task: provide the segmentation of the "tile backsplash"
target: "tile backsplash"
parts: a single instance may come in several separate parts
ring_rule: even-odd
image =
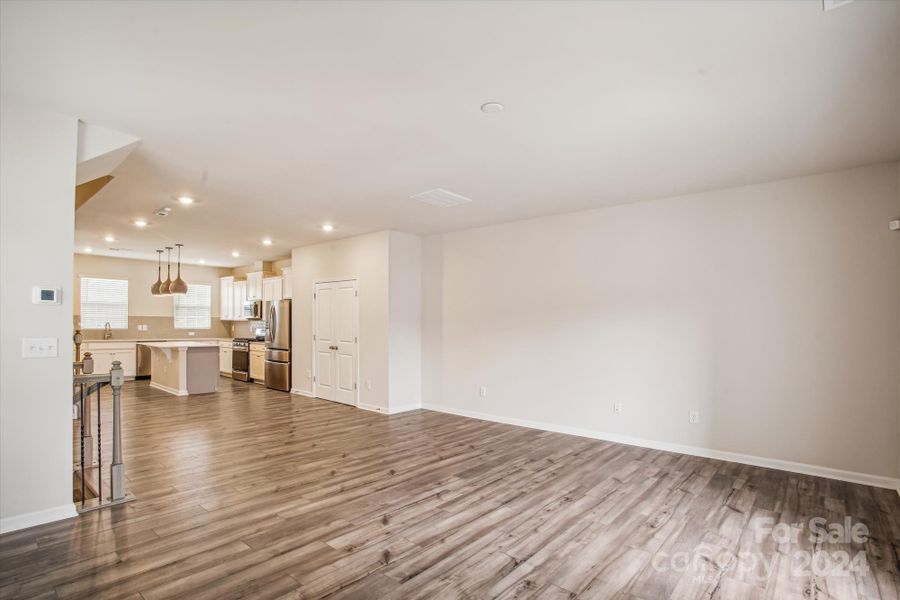
[[[209,329],[175,329],[173,316],[129,316],[128,329],[112,329],[113,339],[159,339],[196,337],[201,338],[233,338],[231,322],[213,318]],[[96,340],[103,339],[103,329],[83,329],[82,333],[85,340]],[[74,315],[73,324],[74,329],[79,328],[80,315]],[[235,326],[242,325],[246,326],[246,323],[236,323]],[[194,336],[189,335],[190,331],[194,332]]]

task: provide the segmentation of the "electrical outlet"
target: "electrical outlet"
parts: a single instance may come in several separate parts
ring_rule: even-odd
[[[483,385],[481,387],[480,385],[479,393],[481,397],[486,397],[487,393],[487,387]]]
[[[191,331],[189,333],[188,331],[188,336],[194,336],[196,335],[195,332]]]
[[[312,377],[311,370],[307,370],[306,373],[306,377],[307,379],[311,379]]]
[[[366,389],[368,390],[372,390],[372,381],[369,379],[367,379],[366,382]]]
[[[621,414],[623,409],[622,403],[621,402],[618,402],[614,403],[614,413],[617,414]]]
[[[694,424],[695,424],[699,423],[700,419],[700,414],[699,410],[692,410],[690,411],[689,412],[689,423]]]

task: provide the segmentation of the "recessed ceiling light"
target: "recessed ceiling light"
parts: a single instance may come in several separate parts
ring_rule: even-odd
[[[262,244],[266,246],[271,246],[273,242],[272,241],[271,239],[267,238],[266,238],[262,240]]]
[[[147,221],[143,219],[134,219],[133,224],[137,227],[142,228],[148,225]]]
[[[84,252],[88,253],[92,253],[93,251],[94,250],[90,247],[85,247],[84,250]]]
[[[194,200],[192,197],[188,196],[180,196],[176,199],[182,204],[187,205],[193,204]]]
[[[325,224],[320,228],[325,232],[330,232],[334,230],[334,226],[331,224]]]
[[[238,251],[232,251],[231,255],[236,258],[240,256],[240,252]]]
[[[198,260],[198,264],[205,264],[205,259],[202,259],[202,258]]]
[[[489,102],[481,105],[481,111],[485,113],[496,113],[504,111],[504,105],[500,103],[494,102]]]
[[[115,241],[115,237],[111,235],[106,235],[103,239],[107,242],[113,242]]]

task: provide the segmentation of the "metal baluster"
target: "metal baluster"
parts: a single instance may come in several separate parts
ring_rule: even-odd
[[[113,456],[110,468],[111,486],[111,501],[117,501],[125,498],[124,481],[124,465],[122,459],[121,416],[121,401],[120,396],[121,388],[124,382],[124,372],[119,361],[113,361],[110,384],[113,398]]]
[[[85,431],[84,410],[85,406],[84,397],[84,386],[83,382],[80,386],[80,399],[79,403],[81,415],[80,416],[80,460],[81,482],[81,492],[82,496],[81,501],[83,507],[86,493],[85,484]]]
[[[97,434],[97,479],[98,503],[103,504],[102,483],[102,456],[101,433],[102,428],[101,405],[101,386],[97,385]]]

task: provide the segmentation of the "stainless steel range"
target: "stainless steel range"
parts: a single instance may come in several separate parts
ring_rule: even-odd
[[[249,381],[249,350],[250,338],[233,338],[232,368],[232,378],[241,381]]]

